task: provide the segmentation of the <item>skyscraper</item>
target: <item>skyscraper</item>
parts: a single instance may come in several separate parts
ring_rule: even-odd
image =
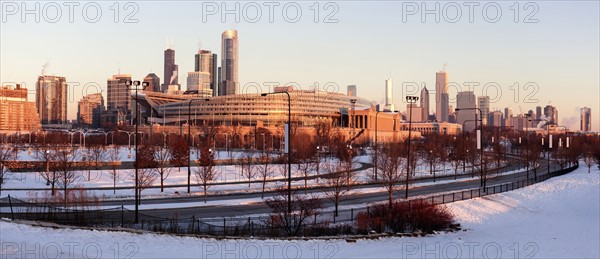
[[[166,93],[169,88],[169,85],[177,85],[179,90],[181,90],[178,81],[178,65],[175,64],[175,50],[169,48],[164,51],[164,82],[161,91]]]
[[[350,96],[356,97],[357,95],[357,89],[356,85],[348,85],[347,88],[347,95]]]
[[[421,92],[420,97],[421,113],[422,121],[428,121],[429,119],[429,109],[430,105],[429,96],[429,92],[426,87],[424,87]]]
[[[512,114],[512,109],[510,107],[506,107],[505,109],[504,118],[504,122],[505,122],[503,126],[508,127],[513,126],[512,122],[513,112]]]
[[[160,79],[155,73],[149,73],[143,80],[143,82],[147,82],[149,84],[148,85],[145,90],[145,91],[160,92],[161,92]]]
[[[501,127],[504,122],[503,121],[503,115],[501,111],[494,111],[488,114],[488,126],[499,127]]]
[[[480,96],[477,98],[478,102],[478,107],[481,111],[482,125],[488,125],[487,120],[490,110],[490,100],[489,96]]]
[[[383,111],[394,111],[395,109],[393,102],[393,82],[391,78],[385,81],[386,87],[385,103]]]
[[[212,52],[207,50],[200,50],[195,56],[195,68],[194,72],[201,72],[208,73],[209,80],[208,82],[210,89],[212,89],[213,96],[218,95],[218,74],[217,69],[218,71],[217,60],[217,54],[212,54]]]
[[[540,119],[542,115],[542,108],[541,106],[537,106],[536,109],[536,115],[535,113],[536,117],[535,115],[536,120],[540,120]]]
[[[465,91],[457,93],[457,109],[468,109],[466,110],[461,110],[457,111],[456,119],[458,124],[464,124],[464,131],[472,131],[475,127],[475,120],[480,120],[480,118],[477,114],[477,110],[469,109],[476,107],[476,100],[475,94],[471,91]],[[477,125],[481,125],[479,121],[477,121]]]
[[[436,120],[439,122],[447,122],[449,113],[448,112],[449,103],[448,86],[448,74],[444,71],[436,72]]]
[[[551,105],[548,105],[544,107],[544,114],[546,118],[550,124],[557,124],[558,122],[558,113],[557,108]]]
[[[21,87],[17,83],[16,88],[12,86],[0,86],[0,131],[18,132],[21,131],[35,131],[41,128],[39,116],[34,102],[29,102],[28,99],[27,89]]]
[[[123,74],[119,75],[115,75],[107,80],[107,109],[110,111],[114,111],[115,114],[119,114],[119,118],[117,118],[112,123],[116,124],[120,124],[127,121],[130,117],[131,109],[130,110],[131,97],[130,92],[126,83],[127,81],[131,80],[131,75],[127,74]]]
[[[212,90],[210,86],[210,73],[206,72],[189,72],[187,79],[187,91],[191,91],[197,93],[198,96],[209,97],[213,95]]]
[[[219,95],[233,95],[237,93],[237,88],[239,83],[238,78],[238,66],[239,62],[238,53],[238,36],[236,30],[228,30],[222,33],[222,60],[221,64],[222,80],[219,91]]]
[[[38,80],[36,86],[36,102],[42,125],[43,124],[67,124],[67,100],[68,88],[65,77],[43,75],[38,77]]]
[[[580,130],[584,132],[587,132],[592,131],[591,120],[591,108],[585,107],[584,107],[580,109],[581,116],[580,121]]]
[[[101,116],[105,109],[103,97],[101,93],[96,93],[94,94],[90,94],[85,96],[80,100],[78,104],[77,121],[80,126],[90,127],[95,128],[101,128]]]

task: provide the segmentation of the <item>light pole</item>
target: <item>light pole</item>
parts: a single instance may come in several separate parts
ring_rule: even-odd
[[[483,187],[485,192],[485,187],[486,181],[484,180],[483,173],[484,175],[483,168],[483,153],[482,140],[483,130],[483,126],[482,124],[481,130],[478,130],[479,136],[477,136],[477,147],[480,151],[480,170],[481,180],[480,178],[481,187]],[[475,110],[479,111],[479,121],[483,122],[482,119],[482,112],[480,108],[475,107],[471,107],[469,108],[456,108],[455,111],[457,112],[461,110]],[[475,128],[477,131],[477,113],[475,113]]]
[[[292,210],[291,201],[291,150],[292,152],[291,143],[292,145],[291,136],[291,97],[289,93],[290,92],[284,91],[283,92],[263,93],[260,95],[264,97],[268,95],[281,94],[286,94],[288,99],[288,111],[287,132],[286,130],[287,136],[287,147],[285,151],[287,151],[288,174],[288,203],[287,210],[288,214],[291,214]]]
[[[190,193],[191,191],[191,148],[190,144],[191,144],[190,140],[191,132],[191,106],[192,102],[197,101],[203,100],[205,101],[209,101],[208,97],[207,99],[190,99],[188,103],[188,118],[187,122],[188,126],[187,143],[188,153],[188,161],[187,165],[188,173],[188,177],[187,192]],[[180,124],[181,126],[181,122],[180,120]]]
[[[463,151],[465,151],[466,142],[465,137],[465,123],[468,122],[475,122],[475,124],[480,120],[464,120],[462,124],[462,128],[463,146]],[[467,156],[465,152],[465,158],[463,160],[463,173],[465,172],[466,164],[466,160]],[[473,177],[473,171],[472,173],[472,179]]]
[[[411,162],[410,158],[411,148],[411,141],[412,121],[412,106],[411,104],[415,103],[418,101],[419,97],[415,96],[406,96],[406,100],[409,104],[409,130],[408,141],[407,162],[407,173],[405,185],[405,199],[408,199],[408,194],[410,171],[410,166]]]
[[[138,143],[137,139],[138,135],[139,114],[138,103],[138,91],[141,84],[143,91],[149,84],[148,82],[144,82],[140,84],[140,81],[134,81],[128,80],[126,83],[127,89],[128,91],[135,90],[135,149],[135,163],[134,161],[135,174],[135,223],[138,224],[139,203],[140,199],[138,181],[139,174],[138,173]]]

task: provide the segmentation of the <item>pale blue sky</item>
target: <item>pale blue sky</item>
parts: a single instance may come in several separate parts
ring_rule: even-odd
[[[483,85],[476,89],[476,95],[481,95],[484,84],[496,82],[502,94],[496,98],[492,91],[492,108],[512,107],[515,114],[551,103],[559,108],[559,123],[578,128],[580,106],[592,107],[593,130],[600,130],[599,1],[551,1],[533,2],[540,8],[534,16],[538,23],[523,23],[523,18],[534,9],[523,9],[526,2],[520,2],[520,22],[514,22],[513,2],[497,1],[503,12],[497,23],[486,22],[482,14],[484,2],[475,7],[474,23],[468,21],[468,7],[459,1],[463,15],[458,23],[449,23],[443,18],[453,16],[453,9],[436,24],[432,14],[422,23],[420,13],[409,17],[403,22],[403,3],[392,1],[353,1],[335,2],[340,10],[333,16],[338,23],[322,23],[323,18],[333,9],[323,10],[325,2],[320,2],[320,23],[314,23],[314,13],[310,8],[315,2],[298,2],[303,14],[298,23],[287,23],[282,16],[283,1],[275,7],[274,22],[269,24],[265,3],[259,2],[263,16],[259,23],[248,23],[244,18],[254,18],[252,8],[237,24],[231,14],[223,24],[219,15],[208,16],[206,24],[202,20],[202,2],[188,1],[169,2],[159,1],[136,2],[140,10],[134,17],[140,21],[132,24],[114,23],[111,8],[115,1],[99,2],[103,14],[98,23],[87,23],[81,15],[83,3],[75,8],[74,23],[69,23],[66,6],[62,6],[63,15],[58,23],[47,23],[42,15],[38,24],[30,14],[23,23],[19,14],[7,15],[10,7],[3,0],[0,39],[0,82],[24,82],[31,91],[44,63],[51,62],[47,73],[65,76],[69,82],[77,82],[69,104],[69,118],[76,117],[76,102],[82,97],[85,84],[98,84],[104,92],[107,78],[120,71],[140,79],[150,72],[155,72],[163,80],[163,52],[169,38],[173,40],[180,74],[179,82],[185,87],[186,73],[193,70],[193,56],[199,45],[220,54],[220,35],[225,29],[237,29],[240,43],[239,77],[242,88],[252,83],[278,82],[282,84],[296,82],[306,89],[316,82],[322,87],[329,82],[337,84],[344,93],[347,84],[357,84],[359,95],[377,101],[382,101],[384,93],[384,80],[390,76],[394,79],[396,105],[404,111],[402,82],[424,82],[430,91],[434,91],[435,73],[446,63],[450,81],[459,83],[478,82]],[[538,103],[525,103],[525,97],[532,91],[523,89],[526,82],[535,82],[540,88],[533,98]],[[520,94],[516,101],[511,86],[519,82]],[[121,21],[128,14],[121,1]],[[47,6],[48,18],[53,18],[53,9]],[[448,2],[439,2],[441,9],[449,7]],[[436,2],[426,2],[427,8],[433,8]],[[47,2],[38,2],[42,11]],[[238,2],[242,8],[250,2]],[[451,98],[457,92],[451,88]],[[98,91],[91,87],[87,93]],[[235,2],[226,2],[232,8]],[[34,2],[27,2],[31,9]],[[295,13],[289,8],[290,17]],[[420,5],[424,2],[411,2]]]

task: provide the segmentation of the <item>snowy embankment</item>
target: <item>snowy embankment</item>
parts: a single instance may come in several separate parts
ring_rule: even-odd
[[[515,191],[454,203],[446,206],[455,214],[457,220],[467,231],[440,234],[421,238],[388,238],[377,240],[362,240],[352,243],[341,240],[284,241],[280,240],[223,240],[151,234],[138,234],[118,232],[44,228],[12,223],[5,221],[0,222],[0,258],[34,257],[39,258],[61,256],[65,258],[91,257],[188,258],[341,258],[516,258],[600,258],[600,171],[595,168],[589,175],[584,165],[572,173]]]

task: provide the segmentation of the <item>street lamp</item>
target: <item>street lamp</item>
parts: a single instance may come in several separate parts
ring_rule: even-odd
[[[482,133],[483,126],[482,124],[481,130],[477,130],[477,113],[475,113],[475,130],[476,128],[478,134],[476,142],[477,142],[477,147],[480,151],[480,175],[483,176],[483,156],[482,137]],[[481,109],[476,107],[470,107],[466,108],[456,108],[455,111],[457,112],[461,110],[475,110],[479,111],[479,115],[480,119],[479,121],[483,122],[483,118]],[[485,192],[485,184],[484,177],[480,177],[480,183],[484,190]]]
[[[191,130],[191,106],[192,102],[201,100],[208,101],[210,100],[207,98],[205,99],[190,99],[188,103],[188,118],[187,122],[188,126],[187,143],[188,151],[188,161],[187,165],[188,171],[188,177],[187,192],[190,193],[191,191],[191,149],[190,145],[191,141],[190,142]]]
[[[287,152],[288,174],[288,204],[287,211],[290,215],[292,211],[291,200],[291,144],[292,143],[291,138],[291,97],[289,93],[290,92],[284,91],[282,92],[263,93],[260,95],[264,97],[268,95],[281,94],[286,94],[288,99],[288,115],[287,128],[286,132],[287,136],[286,140],[287,140],[286,152]]]
[[[468,122],[473,122],[478,123],[476,122],[481,120],[464,120],[462,124],[462,127],[463,149],[464,152],[466,144],[465,137],[465,123]],[[467,156],[465,152],[465,156],[463,160],[463,173],[465,172],[466,164],[466,162]],[[473,179],[473,171],[471,174]]]
[[[135,223],[138,224],[139,203],[140,199],[139,195],[138,176],[139,178],[138,171],[138,143],[137,139],[139,119],[138,99],[138,90],[141,88],[138,86],[142,85],[141,90],[144,90],[149,84],[148,82],[144,82],[140,84],[140,81],[134,81],[128,80],[126,83],[127,89],[128,91],[135,90],[135,115],[136,119],[135,124],[135,161],[134,165],[135,171]]]
[[[412,120],[412,105],[410,105],[410,104],[415,103],[418,101],[419,97],[415,96],[406,96],[406,100],[409,104],[409,127],[408,144],[407,159],[407,173],[405,185],[405,199],[408,199],[409,178],[410,176],[410,166],[411,162],[410,158],[411,148],[410,150],[411,144],[411,140]]]

